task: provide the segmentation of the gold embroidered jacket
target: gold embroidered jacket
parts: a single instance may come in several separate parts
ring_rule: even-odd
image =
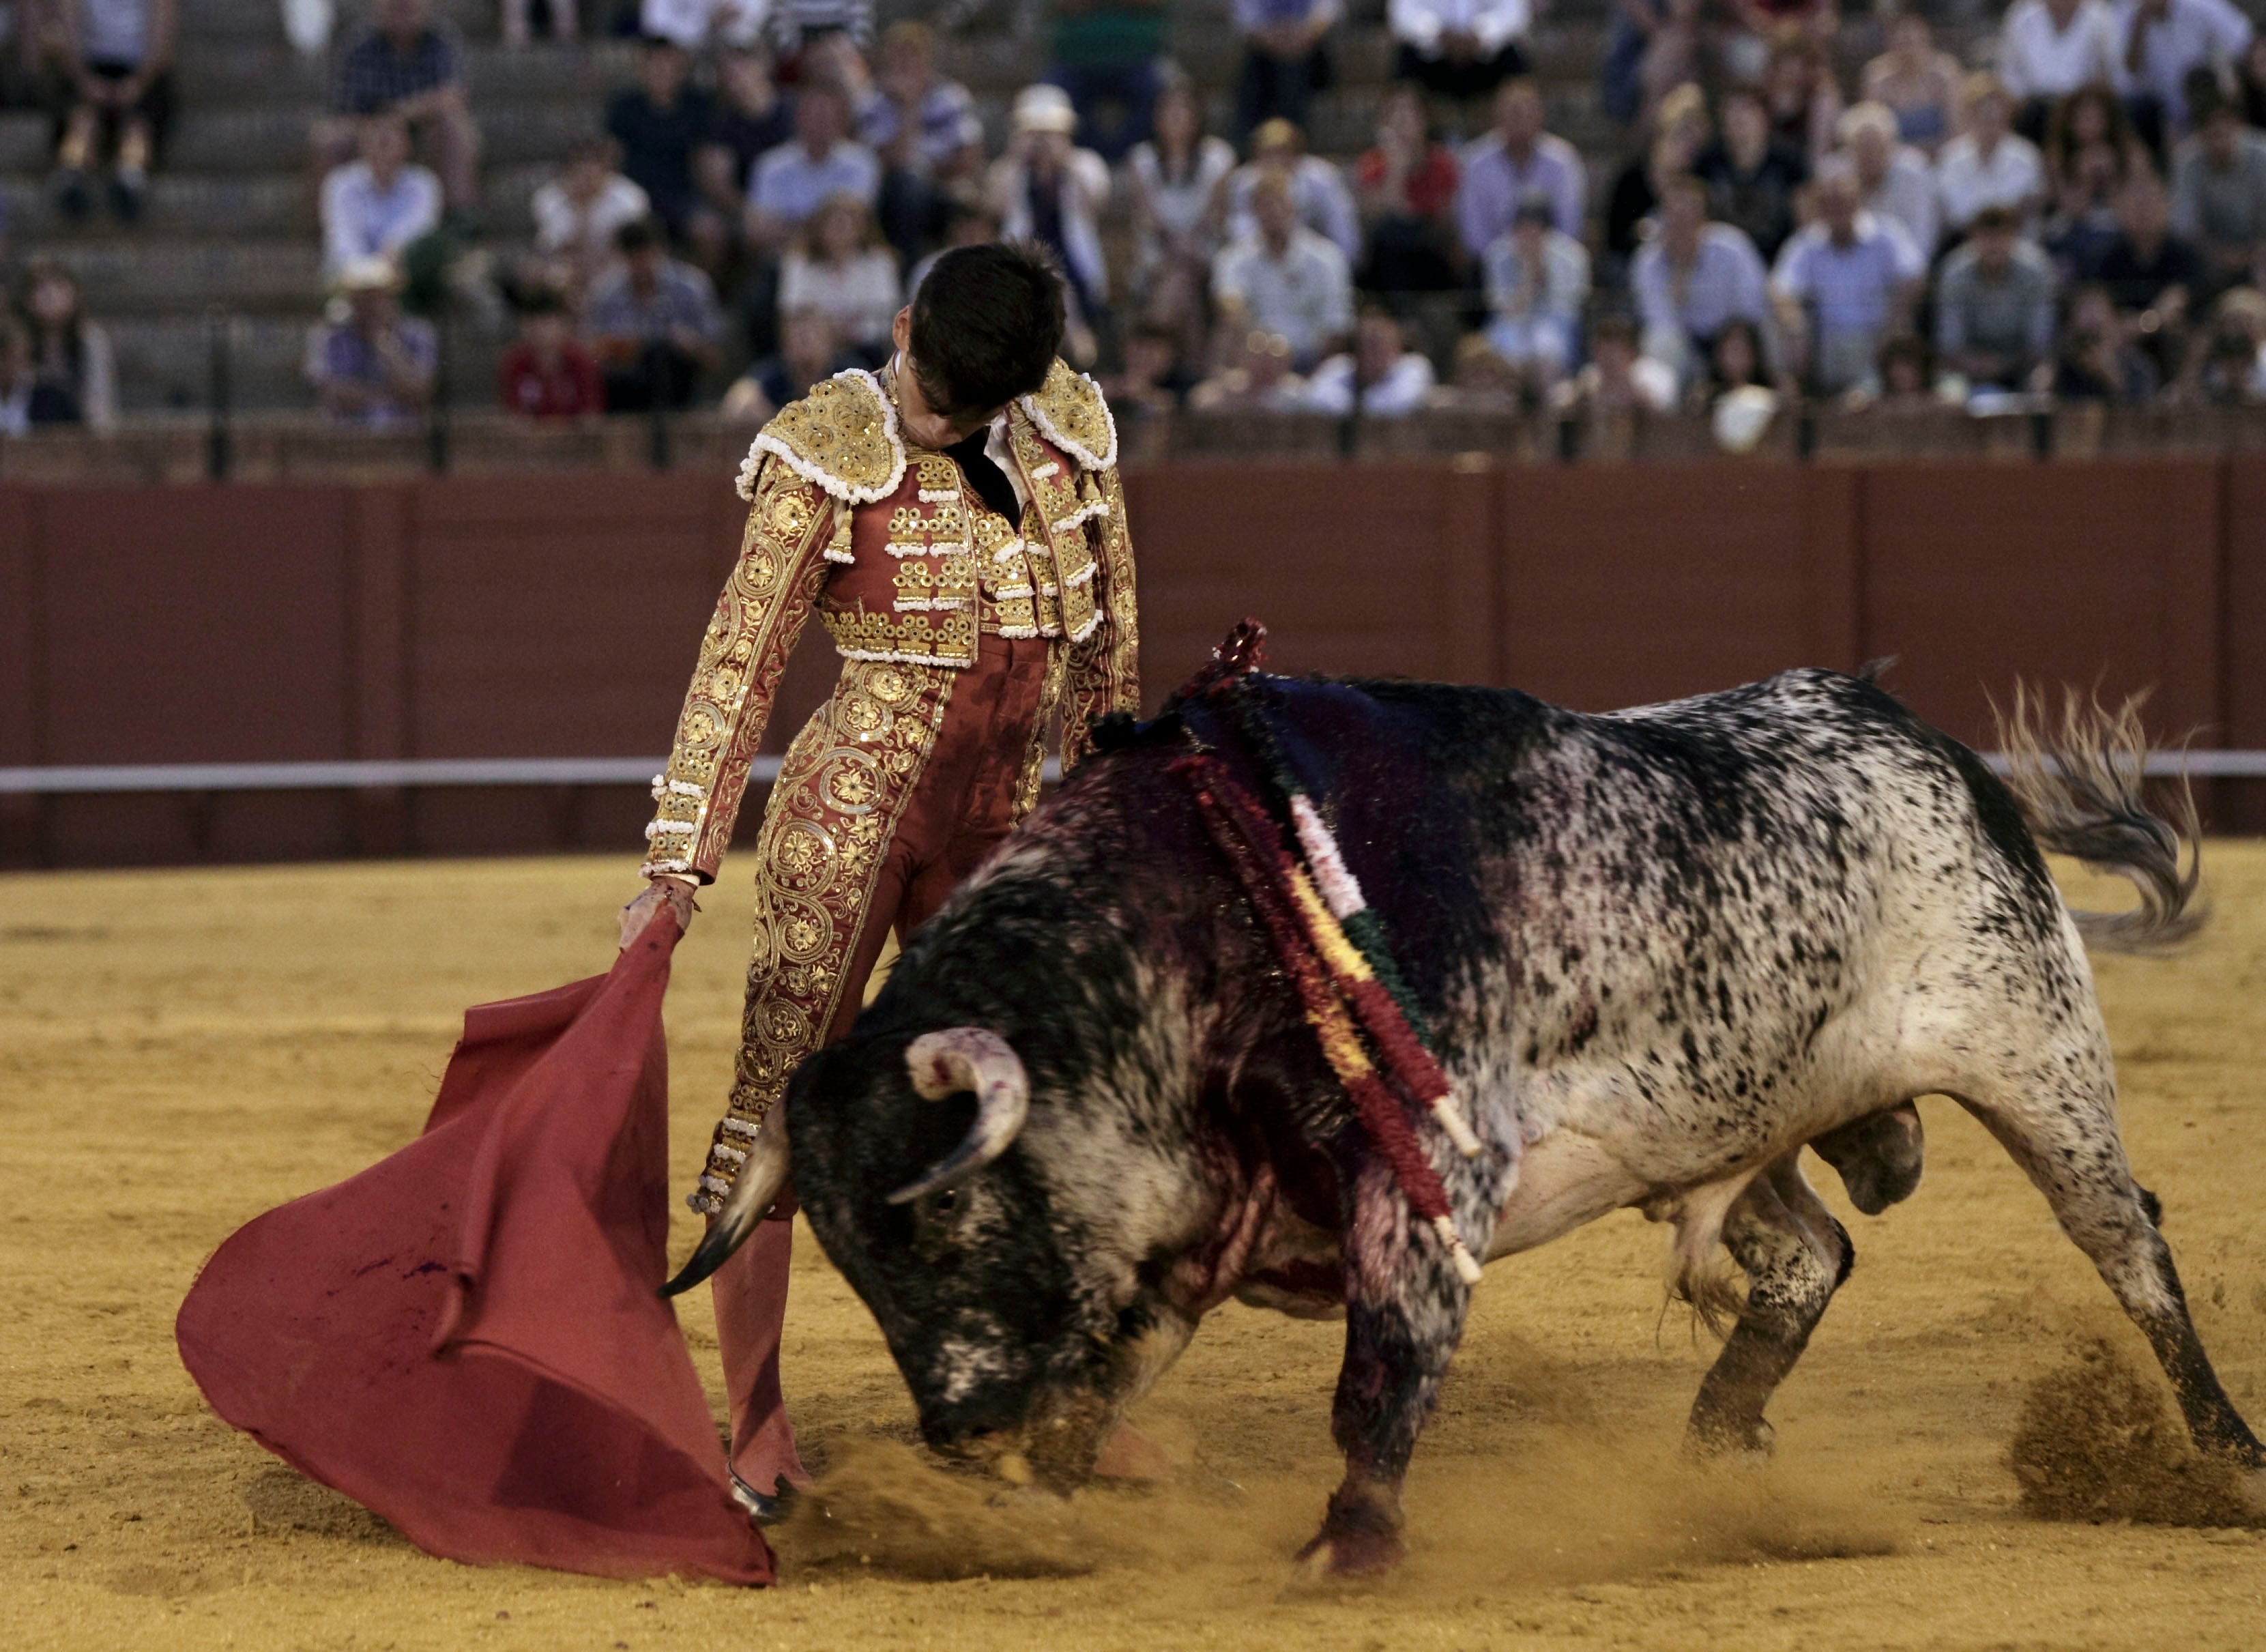
[[[1117,436],[1106,402],[1091,381],[1057,361],[1042,389],[1010,406],[1007,437],[1027,504],[1017,524],[983,508],[951,457],[905,444],[888,390],[871,373],[844,372],[779,413],[757,437],[741,472],[739,490],[750,504],[741,553],[704,638],[666,771],[655,778],[647,874],[676,873],[712,881],[731,835],[748,775],[791,650],[815,607],[845,658],[968,669],[976,662],[979,632],[1057,639],[1067,652],[1063,744],[1066,767],[1085,755],[1091,720],[1114,711],[1139,712],[1137,616],[1133,557],[1116,470]]]

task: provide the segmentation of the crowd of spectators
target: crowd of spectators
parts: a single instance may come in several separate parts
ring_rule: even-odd
[[[1165,0],[1049,0],[996,150],[969,91],[944,73],[932,26],[906,20],[875,35],[869,0],[633,0],[598,19],[564,0],[512,0],[501,8],[503,42],[634,31],[634,67],[531,199],[527,245],[500,243],[482,200],[481,137],[458,38],[424,0],[369,0],[332,48],[330,112],[309,133],[329,310],[307,342],[305,378],[331,418],[375,428],[413,424],[435,398],[452,316],[510,327],[495,394],[514,413],[562,420],[712,404],[758,420],[842,366],[886,362],[891,319],[942,248],[1007,236],[1044,244],[1069,277],[1071,355],[1107,376],[1129,419],[1188,406],[1394,416],[1430,407],[1739,410],[1736,429],[1795,397],[1858,407],[2027,407],[2034,398],[2266,400],[2266,43],[2229,0],[2020,0],[1954,56],[1918,10],[1878,12],[1877,55],[1853,53],[1833,0],[1617,0],[1597,85],[1623,152],[1598,173],[1553,125],[1531,58],[1535,0],[1388,0],[1392,72],[1365,150],[1315,154],[1307,135],[1339,75],[1342,0],[1223,0],[1243,54],[1213,132],[1203,92],[1173,62]],[[67,217],[140,216],[170,111],[179,0],[31,0],[49,13],[57,207]],[[110,347],[63,267],[33,259],[0,327],[0,428],[115,417]],[[286,21],[303,48],[326,4],[291,0]]]

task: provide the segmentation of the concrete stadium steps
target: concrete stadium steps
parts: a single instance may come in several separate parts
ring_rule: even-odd
[[[325,59],[303,59],[279,38],[270,42],[194,38],[184,40],[176,73],[178,99],[185,108],[287,106],[309,109],[328,106],[333,71]],[[557,100],[587,103],[632,78],[635,48],[626,42],[603,41],[572,49],[541,43],[515,53],[493,45],[466,45],[464,51],[469,83],[476,106],[491,99],[516,103]]]
[[[167,239],[163,241],[62,239],[48,243],[42,250],[77,275],[90,311],[93,315],[200,313],[214,303],[238,311],[303,313],[320,295],[319,247],[311,237],[274,241]]]
[[[303,172],[245,177],[179,174],[160,170],[155,177],[139,223],[122,227],[100,209],[84,225],[72,225],[55,210],[45,177],[0,181],[0,199],[5,200],[8,220],[23,244],[68,243],[73,237],[130,237],[130,245],[155,246],[180,237],[220,236],[250,238],[314,238],[318,228],[313,188]]]
[[[178,116],[166,147],[165,166],[184,172],[237,174],[287,172],[303,170],[308,164],[310,130],[320,110],[311,106],[194,110]],[[594,100],[577,99],[565,101],[518,103],[484,100],[475,110],[484,141],[484,164],[494,166],[536,161],[558,161],[575,141],[600,128],[602,116]]]
[[[117,360],[122,409],[129,414],[207,409],[210,402],[212,337],[202,315],[144,316],[107,320]],[[237,315],[229,321],[231,404],[238,411],[257,412],[311,407],[314,400],[303,373],[311,328],[320,320],[320,305],[310,303],[293,314]],[[446,340],[445,380],[452,405],[482,407],[493,403],[495,369],[506,343],[462,322],[450,326]]]

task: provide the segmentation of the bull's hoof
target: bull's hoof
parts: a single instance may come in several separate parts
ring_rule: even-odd
[[[1300,1575],[1312,1579],[1352,1579],[1378,1576],[1395,1568],[1406,1556],[1405,1544],[1398,1534],[1360,1531],[1331,1533],[1325,1531],[1301,1550],[1296,1562]]]
[[[1172,1478],[1176,1466],[1166,1451],[1129,1423],[1119,1422],[1104,1441],[1093,1471],[1098,1479],[1136,1485],[1155,1484]]]
[[[1302,1573],[1313,1577],[1348,1578],[1373,1576],[1393,1568],[1405,1556],[1398,1488],[1368,1479],[1350,1478],[1333,1493],[1319,1534],[1298,1553],[1297,1563]]]
[[[2266,1466],[2248,1470],[2239,1480],[2239,1495],[2245,1511],[2252,1521],[2266,1525]]]
[[[1761,1466],[1767,1465],[1774,1451],[1774,1431],[1765,1419],[1704,1418],[1695,1415],[1687,1426],[1683,1445],[1684,1456],[1692,1462],[1711,1466]]]

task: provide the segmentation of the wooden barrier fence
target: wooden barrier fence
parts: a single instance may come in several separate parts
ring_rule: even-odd
[[[1284,461],[1145,465],[1128,471],[1129,505],[1141,564],[1145,677],[1152,700],[1188,675],[1235,618],[1265,618],[1279,669],[1500,682],[1590,710],[1720,688],[1800,663],[1842,667],[1897,654],[1890,684],[1925,716],[1978,743],[2016,678],[2153,691],[2151,728],[2207,746],[2266,748],[2266,456],[2238,453],[2009,465],[1976,458],[1866,466],[1659,463],[1622,467],[1500,464],[1479,457],[1324,465]],[[0,766],[632,757],[663,751],[700,630],[736,546],[741,508],[725,474],[709,470],[155,486],[0,485]],[[625,786],[530,785],[0,797],[0,865],[91,865],[612,845],[633,854],[647,800]],[[778,750],[830,680],[820,635],[798,656],[766,745]],[[2205,787],[2216,824],[2266,828],[2265,787],[2224,780]]]

